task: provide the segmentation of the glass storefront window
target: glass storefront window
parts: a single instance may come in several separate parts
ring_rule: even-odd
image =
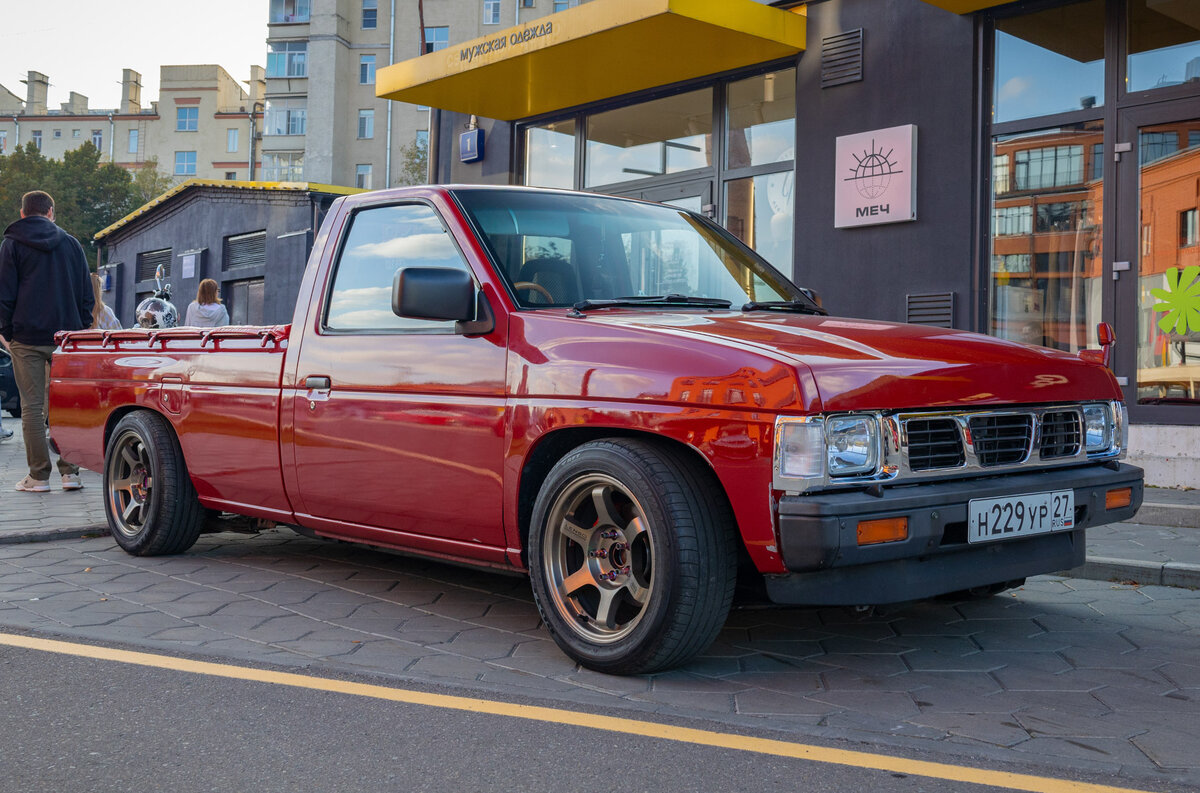
[[[993,121],[997,123],[1089,108],[1104,104],[1104,38],[1105,0],[1087,0],[1039,12],[996,20]]]
[[[1200,2],[1181,0],[1130,0],[1128,8],[1128,30],[1127,91],[1138,91],[1168,87],[1190,82],[1200,81]]]
[[[1103,142],[1103,122],[1095,121],[1073,126],[995,138],[993,145],[994,173],[1011,170],[1013,178],[993,181],[993,231],[990,272],[989,333],[1003,338],[1070,351],[1096,345],[1095,326],[1101,319],[1103,179],[1094,157],[1083,157]]]
[[[593,187],[703,168],[712,166],[713,90],[708,88],[596,114],[588,118],[587,130],[585,187]]]
[[[1200,250],[1196,237],[1197,198],[1196,186],[1200,178],[1200,118],[1188,121],[1144,127],[1139,130],[1140,222],[1141,232],[1138,267],[1137,395],[1139,404],[1187,404],[1200,406],[1200,329],[1188,324],[1186,305],[1195,305],[1192,284],[1199,280],[1190,268],[1200,265]]]
[[[733,180],[726,183],[726,228],[783,273],[791,273],[793,257],[794,171],[789,171]]]
[[[727,150],[727,167],[734,168],[762,165],[794,159],[796,103],[795,96],[795,69],[786,69],[731,83],[728,87]]]
[[[569,189],[574,187],[576,122],[572,119],[526,129],[524,185]]]

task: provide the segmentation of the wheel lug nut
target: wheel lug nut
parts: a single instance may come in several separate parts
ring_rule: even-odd
[[[607,558],[608,552],[604,549],[597,549],[589,552],[590,557],[595,558]]]

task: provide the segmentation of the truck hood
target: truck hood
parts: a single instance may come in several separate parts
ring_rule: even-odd
[[[725,347],[735,346],[795,368],[800,379],[811,374],[823,411],[952,407],[976,405],[1119,399],[1122,394],[1111,372],[1101,365],[1084,361],[1073,354],[958,330],[866,320],[766,312],[655,312],[608,310],[589,314],[586,323],[668,334],[686,346],[685,340],[716,342]]]

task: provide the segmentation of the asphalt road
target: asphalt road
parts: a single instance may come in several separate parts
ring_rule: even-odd
[[[0,659],[0,774],[0,790],[68,790],[73,774],[95,783],[93,764],[130,776],[129,787],[178,778],[179,789],[241,790],[276,777],[282,789],[335,790],[360,773],[363,790],[380,789],[394,772],[416,779],[389,788],[457,790],[673,790],[772,790],[772,785],[845,791],[975,789],[939,774],[858,770],[786,758],[800,755],[673,741],[664,748],[631,723],[670,724],[892,757],[920,757],[953,766],[1093,781],[1138,790],[1200,790],[1200,592],[1044,576],[1011,593],[981,601],[930,601],[862,615],[842,609],[735,610],[716,644],[687,667],[651,676],[621,678],[581,670],[559,651],[538,621],[526,581],[272,531],[257,536],[207,535],[190,552],[176,557],[130,558],[107,537],[0,547]],[[159,665],[127,669],[108,660],[83,661],[13,649],[3,635],[45,638],[251,667],[558,708],[585,721],[550,723],[414,707],[415,700],[351,704],[329,693],[166,674]],[[294,785],[292,766],[334,775],[318,785]],[[629,722],[601,734],[579,727],[617,716]],[[222,778],[198,788],[207,773],[245,775],[245,785]],[[158,748],[138,753],[139,740]]]
[[[674,791],[873,791],[915,793],[1006,790],[1010,788],[809,761],[624,734],[620,731],[557,724],[382,700],[372,697],[247,681],[0,645],[0,679],[4,680],[5,706],[0,712],[0,792],[34,791],[257,791],[473,791],[670,793]]]

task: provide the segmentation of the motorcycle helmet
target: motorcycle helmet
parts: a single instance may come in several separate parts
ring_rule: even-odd
[[[156,297],[152,297],[144,300],[136,307],[135,316],[139,327],[147,329],[161,329],[177,327],[178,322],[178,311],[172,303]]]

